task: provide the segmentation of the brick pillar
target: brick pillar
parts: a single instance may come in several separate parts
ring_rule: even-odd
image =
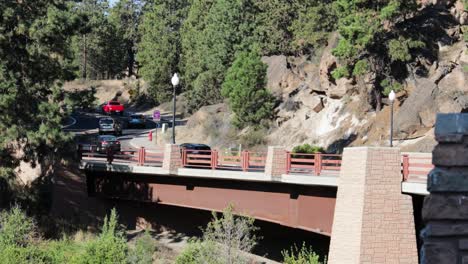
[[[435,167],[429,175],[428,184],[429,196],[425,198],[423,209],[423,218],[426,225],[422,232],[423,246],[422,245],[421,263],[435,263],[439,264],[448,263],[468,264],[468,114],[438,114],[436,122],[435,135],[438,143],[433,152],[433,163]]]
[[[168,170],[170,174],[176,174],[178,169],[182,167],[181,150],[179,146],[180,145],[170,144],[166,144],[165,147],[163,161],[162,167],[164,170]]]
[[[358,148],[346,148],[344,151],[339,180],[329,254],[329,264],[378,263],[404,263],[413,264],[418,262],[417,248],[412,203],[412,197],[401,194],[401,185],[402,177],[401,172],[400,151],[396,148],[375,148],[362,147]]]
[[[268,149],[265,166],[265,174],[271,177],[273,179],[271,180],[276,180],[281,179],[281,175],[286,173],[286,160],[287,158],[285,149],[281,147],[273,146],[269,146]]]

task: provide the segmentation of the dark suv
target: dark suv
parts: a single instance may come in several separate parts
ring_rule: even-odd
[[[203,144],[185,143],[184,143],[180,145],[181,150],[182,149],[184,149],[191,150],[189,151],[193,154],[197,154],[208,155],[211,153],[211,148],[207,145]]]
[[[122,126],[120,122],[116,119],[110,118],[101,118],[99,121],[99,135],[106,134],[113,134],[116,136],[121,136],[122,134]]]

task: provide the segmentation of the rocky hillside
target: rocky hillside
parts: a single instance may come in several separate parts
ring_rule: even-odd
[[[337,45],[338,33],[331,35],[328,46],[315,55],[303,56],[271,56],[261,58],[268,66],[268,87],[278,100],[276,110],[276,118],[272,127],[267,133],[266,137],[269,145],[281,145],[290,148],[298,144],[309,143],[322,146],[330,151],[338,151],[345,146],[370,145],[380,146],[388,144],[390,119],[390,109],[387,98],[382,100],[383,106],[382,111],[375,111],[369,95],[372,76],[366,76],[360,79],[349,79],[343,78],[335,80],[331,77],[339,62],[332,54],[332,49]],[[436,55],[419,56],[408,68],[409,75],[403,81],[404,89],[398,93],[395,105],[395,144],[408,151],[431,151],[435,143],[433,136],[433,128],[437,112],[468,112],[468,89],[466,82],[468,71],[467,45],[464,39],[468,39],[465,25],[468,21],[461,1],[422,1],[424,8],[412,19],[415,26],[430,36],[430,43],[425,43],[436,47]],[[227,136],[225,142],[221,142],[215,135],[229,135],[229,113],[225,104],[201,109],[189,119],[187,128],[179,132],[180,140],[187,141],[194,141],[223,146],[233,143],[235,136]],[[241,136],[249,131],[238,132]],[[208,126],[207,122],[216,123]],[[218,132],[212,131],[221,128]]]

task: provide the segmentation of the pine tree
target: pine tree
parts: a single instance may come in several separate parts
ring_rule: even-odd
[[[75,12],[85,19],[86,22],[81,34],[74,37],[72,43],[75,53],[75,64],[78,68],[78,75],[85,79],[108,79],[121,76],[126,66],[126,47],[123,32],[118,30],[117,24],[111,22],[109,16],[110,10],[108,0],[85,0],[75,5]]]
[[[137,59],[141,65],[141,75],[149,84],[149,90],[153,99],[157,102],[162,102],[168,99],[173,89],[170,82],[172,74],[179,71],[179,55],[181,51],[180,34],[180,28],[183,21],[186,16],[186,8],[188,4],[188,0],[179,0],[175,1],[169,0],[157,0],[147,6],[143,18],[140,28],[141,40],[138,46],[139,51],[137,55]]]
[[[273,116],[274,100],[273,96],[266,89],[266,75],[267,65],[262,62],[259,53],[255,51],[249,52],[239,52],[231,67],[227,70],[226,78],[222,86],[222,92],[223,96],[229,99],[229,104],[235,115],[235,124],[241,127],[251,125],[256,126],[269,119]]]
[[[0,1],[0,106],[2,110],[0,114],[0,172],[2,176],[11,175],[12,170],[22,161],[40,165],[44,163],[52,164],[58,152],[70,139],[68,135],[62,132],[61,127],[64,111],[59,102],[64,98],[59,88],[60,81],[68,78],[73,75],[70,66],[69,37],[77,28],[79,24],[78,17],[70,11],[71,1],[59,0],[54,1],[42,0],[33,1]]]
[[[382,1],[360,0],[337,0],[334,4],[335,11],[339,19],[338,30],[341,36],[341,38],[333,53],[342,60],[344,66],[335,70],[334,75],[338,77],[345,76],[342,74],[337,74],[346,68],[347,72],[351,72],[355,75],[361,75],[369,72],[375,74],[373,95],[376,109],[380,111],[382,90],[389,88],[381,85],[394,83],[398,76],[392,76],[392,66],[398,63],[406,63],[412,60],[414,52],[418,49],[423,47],[423,43],[408,36],[407,32],[397,25],[404,22],[406,18],[416,11],[417,5],[416,0],[386,0]]]
[[[121,37],[125,47],[126,57],[126,68],[128,71],[128,76],[134,75],[135,60],[137,49],[137,43],[139,39],[139,34],[138,29],[140,22],[142,14],[142,9],[144,5],[144,0],[120,0],[112,7],[110,11],[110,15],[109,19],[111,24],[115,26],[118,36]]]
[[[189,108],[193,111],[204,105],[212,104],[220,102],[222,98],[220,90],[227,69],[232,62],[237,51],[244,50],[250,43],[252,17],[248,11],[250,6],[247,2],[239,1],[218,0],[212,3],[206,0],[195,0],[191,7],[187,18],[188,24],[184,26],[183,39],[188,38],[193,40],[192,45],[183,45],[184,67],[184,75],[190,88],[189,99]],[[183,40],[183,43],[186,44],[191,41]],[[204,18],[198,18],[201,16],[207,16]],[[196,62],[193,64],[188,62]]]

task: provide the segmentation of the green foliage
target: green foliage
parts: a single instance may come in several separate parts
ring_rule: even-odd
[[[350,74],[349,70],[347,66],[342,66],[337,68],[331,72],[332,77],[336,80],[343,78],[346,78],[350,76]]]
[[[217,246],[213,242],[209,241],[203,241],[195,239],[191,239],[185,247],[183,251],[178,255],[175,261],[176,264],[224,264],[224,263],[217,254],[215,250]]]
[[[234,54],[248,45],[248,38],[250,30],[250,24],[253,18],[246,11],[249,6],[247,2],[241,1],[237,1],[219,0],[214,2],[206,0],[195,0],[191,5],[186,22],[182,29],[182,55],[184,59],[183,66],[184,75],[186,79],[187,89],[191,90],[189,97],[189,107],[192,111],[197,109],[201,106],[220,102],[222,98],[220,95],[221,84],[223,83],[227,69],[234,59]],[[212,96],[205,96],[207,94]]]
[[[249,125],[256,125],[260,124],[262,120],[270,119],[273,115],[274,99],[272,95],[265,89],[266,85],[266,74],[267,66],[262,62],[258,53],[254,51],[250,52],[242,52],[237,55],[235,60],[227,72],[225,80],[222,86],[222,95],[229,99],[229,104],[236,116],[234,121],[237,126],[242,127]]]
[[[172,1],[168,0],[160,0],[149,3],[146,7],[139,30],[141,36],[141,40],[138,45],[139,52],[137,54],[137,58],[141,66],[140,72],[142,76],[149,85],[149,92],[152,98],[159,103],[169,99],[172,93],[173,88],[170,81],[173,74],[179,71],[179,54],[181,53],[180,32],[180,28],[187,14],[187,7],[189,2],[185,0]]]
[[[126,65],[126,45],[123,33],[120,29],[117,18],[112,21],[108,18],[118,16],[110,10],[108,0],[84,0],[74,6],[74,12],[81,17],[83,21],[86,21],[80,30],[80,34],[73,37],[71,42],[74,52],[74,65],[78,68],[77,75],[85,79],[106,79],[115,78],[121,76]],[[109,12],[114,16],[108,16]]]
[[[293,36],[293,50],[299,51],[308,50],[322,46],[326,46],[329,33],[335,29],[336,25],[336,17],[333,8],[330,8],[330,1],[311,1],[311,4],[307,5],[305,3],[299,8],[296,21],[295,19],[289,28]]]
[[[326,260],[325,262],[321,262],[320,260],[320,256],[315,253],[312,249],[311,247],[306,247],[305,242],[299,250],[295,244],[291,249],[291,251],[283,250],[282,253],[283,259],[284,257],[283,263],[288,264],[319,264],[326,263]]]
[[[426,45],[422,42],[404,38],[402,37],[397,38],[399,39],[392,39],[388,44],[389,51],[389,55],[392,61],[397,61],[408,62],[412,60],[412,57],[410,51],[411,49],[420,48],[424,47]]]
[[[35,229],[35,224],[18,206],[14,206],[10,211],[5,211],[0,214],[0,247],[2,248],[8,245],[19,246],[25,246],[29,244],[34,237]]]
[[[125,238],[123,232],[118,229],[117,213],[115,209],[113,209],[109,218],[106,216],[104,220],[104,224],[101,233],[97,239],[92,241],[88,242],[84,253],[81,257],[79,263],[84,263],[89,264],[93,263],[110,264],[126,263],[127,259],[127,252],[128,250]]]
[[[80,90],[78,90],[68,93],[68,98],[70,102],[68,106],[72,108],[78,108],[86,110],[94,109],[97,105],[98,99],[97,101],[96,92],[96,87],[92,86],[88,89]]]
[[[240,140],[239,140],[242,145],[248,148],[251,148],[257,146],[263,146],[267,144],[266,135],[267,137],[267,132],[265,128],[256,128],[258,129],[253,129],[249,130],[246,134],[241,135]]]
[[[367,73],[368,72],[370,68],[368,62],[365,60],[360,60],[358,61],[357,61],[354,67],[353,72],[353,76],[361,76]]]
[[[368,72],[374,73],[376,76],[375,80],[380,80],[387,76],[394,78],[398,78],[402,76],[390,76],[396,73],[392,69],[392,63],[408,63],[413,60],[413,56],[419,48],[424,48],[423,42],[408,37],[404,26],[399,27],[399,23],[403,23],[406,17],[416,11],[418,5],[416,0],[384,0],[380,1],[362,0],[336,0],[333,5],[336,14],[338,18],[338,30],[341,36],[337,47],[333,50],[333,54],[337,57],[352,70],[353,76],[358,76]],[[376,108],[380,109],[380,96],[376,96],[377,100]],[[374,83],[374,87],[379,87],[378,83]],[[377,89],[376,93],[381,93]]]
[[[122,41],[125,49],[126,57],[126,68],[128,71],[128,76],[132,76],[134,74],[135,58],[137,50],[137,42],[139,39],[139,35],[138,28],[140,23],[142,12],[143,4],[146,0],[119,0],[111,9],[109,19],[110,23],[115,26],[117,35],[119,37],[119,41]],[[118,53],[122,56],[122,51]]]
[[[133,264],[153,264],[153,255],[156,249],[156,242],[147,230],[143,235],[137,238],[135,244],[135,249],[130,250],[128,258],[128,263]]]
[[[257,239],[254,233],[257,229],[254,225],[254,219],[249,217],[234,216],[234,206],[229,206],[223,212],[221,218],[213,211],[213,219],[203,232],[203,240],[191,240],[185,249],[176,259],[176,264],[227,264],[248,263],[248,259],[244,256],[243,252],[250,252],[256,244]]]
[[[403,89],[403,88],[402,84],[399,83],[390,79],[386,78],[387,79],[382,80],[380,84],[382,86],[383,90],[383,94],[384,96],[388,96],[392,90],[396,93],[402,91]]]
[[[306,143],[306,144],[295,146],[292,151],[293,153],[310,154],[320,153],[324,153],[324,149],[323,148],[318,146],[312,145]]]
[[[16,1],[0,1],[0,106],[2,110],[0,114],[0,163],[1,171],[12,171],[17,165],[20,160],[36,164],[44,162],[55,163],[60,151],[71,138],[60,129],[63,117],[67,114],[60,103],[63,99],[63,92],[58,88],[63,80],[70,79],[73,75],[69,45],[69,38],[77,30],[79,22],[78,18],[71,10],[71,1],[60,0],[54,1],[36,0],[33,7],[28,3],[20,3]],[[12,155],[18,147],[24,155]]]
[[[462,69],[464,73],[468,73],[468,65],[464,64],[466,65],[463,65]]]

